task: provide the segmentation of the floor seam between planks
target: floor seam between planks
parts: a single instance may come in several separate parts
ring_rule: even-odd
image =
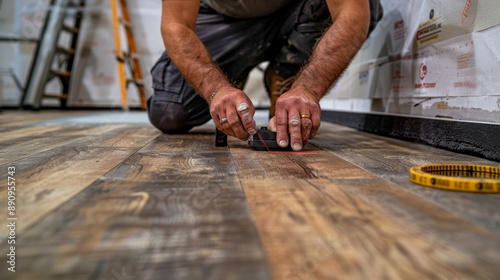
[[[264,257],[266,266],[268,270],[272,276],[272,267],[269,259],[269,255],[266,248],[264,244],[263,236],[261,235],[261,231],[257,224],[255,214],[250,207],[248,200],[248,196],[245,189],[242,180],[244,179],[240,176],[240,169],[238,164],[234,164],[235,166],[236,173],[238,177],[238,183],[241,190],[243,194],[245,206],[249,214],[252,225],[256,233],[259,244],[262,249],[264,253]],[[229,145],[228,149],[230,153],[231,161],[234,162],[234,156],[231,150],[231,148]]]

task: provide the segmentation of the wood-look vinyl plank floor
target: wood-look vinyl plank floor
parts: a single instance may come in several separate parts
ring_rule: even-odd
[[[214,127],[209,124],[183,135],[163,135],[147,123],[121,121],[117,123],[61,122],[70,115],[85,118],[85,112],[3,112],[0,116],[0,181],[7,182],[7,167],[16,167],[16,273],[7,270],[9,228],[0,226],[0,279],[499,279],[500,270],[500,195],[467,194],[420,187],[408,181],[408,169],[414,165],[433,163],[471,163],[500,164],[480,158],[404,141],[382,137],[323,122],[320,134],[305,147],[305,153],[270,153],[250,150],[245,142],[230,137],[228,147],[214,147]],[[3,182],[0,187],[0,220],[7,221],[7,186]]]

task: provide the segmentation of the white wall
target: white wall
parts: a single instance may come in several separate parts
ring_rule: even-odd
[[[86,7],[86,11],[82,26],[75,68],[72,75],[79,78],[72,80],[69,105],[74,106],[113,106],[120,107],[121,104],[116,62],[109,0],[89,0]],[[160,55],[163,48],[159,32],[160,10],[161,1],[139,1],[129,1],[129,8],[134,26],[134,31],[139,50],[143,72],[146,76],[145,81],[150,85],[149,70],[156,58]],[[25,0],[7,1],[3,0],[0,10],[0,34],[7,34],[22,37],[38,37],[43,24],[49,1],[45,0]],[[34,44],[0,43],[0,68],[4,73],[9,69],[13,69],[25,85],[35,46]],[[21,93],[16,87],[9,75],[0,76],[0,104],[15,106],[19,103]],[[135,89],[132,85],[128,94],[130,106],[138,106],[138,97]],[[59,89],[57,83],[53,83],[48,87],[55,90]],[[64,44],[68,39],[63,37],[59,41]]]
[[[500,44],[500,6],[497,0],[417,0],[412,1],[382,0],[385,9],[384,18],[341,78],[322,102],[323,109],[417,116],[425,117],[500,123]]]
[[[38,37],[40,27],[43,23],[45,13],[43,9],[47,6],[46,1],[38,0],[8,1],[2,0],[0,8],[0,36],[19,37],[33,38]],[[35,49],[35,44],[25,43],[0,42],[0,105],[18,105],[21,92],[16,85],[8,72],[13,71],[16,76],[24,83],[27,70],[31,62],[31,55]]]

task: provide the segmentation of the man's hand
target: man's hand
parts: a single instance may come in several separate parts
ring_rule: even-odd
[[[210,103],[210,113],[218,129],[228,135],[236,137],[242,140],[246,140],[250,137],[248,136],[256,133],[256,124],[254,118],[255,109],[251,101],[242,90],[227,86],[218,90]]]
[[[321,111],[318,99],[306,91],[296,88],[287,92],[278,98],[276,102],[276,108],[275,117],[271,118],[268,124],[269,129],[277,132],[277,144],[281,147],[286,147],[290,141],[293,151],[300,151],[310,138],[315,136],[320,126]],[[290,135],[290,139],[288,139],[288,132]]]
[[[320,125],[320,110],[319,101],[325,94],[332,84],[344,70],[364,42],[369,28],[370,18],[370,11],[369,2],[365,0],[326,0],[333,21],[332,25],[328,28],[316,45],[307,64],[302,69],[290,90],[277,99],[275,117],[269,121],[268,128],[277,132],[277,144],[282,147],[288,146],[289,140],[293,151],[299,151],[306,144],[308,139],[314,137]],[[290,132],[290,140],[286,134]]]

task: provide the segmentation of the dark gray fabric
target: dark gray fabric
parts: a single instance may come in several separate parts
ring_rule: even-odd
[[[304,0],[298,1],[279,11],[268,16],[256,18],[240,19],[223,16],[202,2],[197,20],[196,32],[219,66],[231,81],[235,83],[245,80],[252,69],[263,61],[270,61],[270,67],[279,71],[282,76],[289,76],[295,74],[301,66],[308,59],[314,45],[324,31],[331,23],[329,13],[324,0]],[[193,89],[184,79],[165,51],[151,70],[154,93],[148,101],[148,115],[152,124],[165,133],[184,133],[196,126],[202,125],[211,118],[206,101],[196,93]]]
[[[206,4],[221,14],[232,17],[239,18],[244,18],[259,17],[268,15],[283,8],[295,0],[271,0],[273,1],[265,0],[203,0]]]
[[[378,22],[382,19],[383,15],[383,8],[380,2],[380,0],[369,0],[370,4],[371,14],[370,22],[369,35],[371,32],[376,26]]]

